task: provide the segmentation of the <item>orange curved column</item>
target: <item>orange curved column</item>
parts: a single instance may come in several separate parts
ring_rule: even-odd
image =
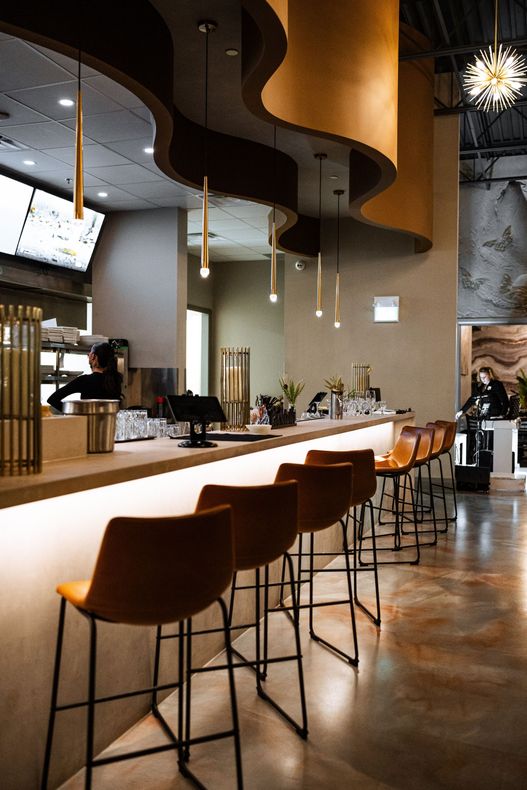
[[[433,160],[434,60],[417,60],[400,62],[399,81],[398,165],[396,181],[384,191],[363,205],[358,213],[351,211],[357,219],[380,226],[408,233],[415,237],[416,252],[426,251],[432,246],[433,186]],[[401,25],[401,51],[430,48],[428,42],[414,30]],[[350,182],[354,173],[350,171]]]
[[[374,2],[370,0],[323,0],[267,0],[284,27],[287,37],[287,52],[282,62],[264,86],[261,95],[262,109],[283,125],[329,137],[349,145],[372,159],[379,167],[373,193],[393,180],[397,163],[397,95],[399,8],[397,0]]]

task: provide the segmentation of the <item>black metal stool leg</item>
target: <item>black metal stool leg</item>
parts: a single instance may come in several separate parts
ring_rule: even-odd
[[[227,660],[231,707],[231,713],[233,729],[233,734],[235,754],[235,760],[237,783],[237,790],[243,790],[243,777],[241,755],[240,733],[237,706],[233,666],[233,655],[231,646],[229,625],[226,607],[222,599],[219,599],[218,602],[222,611],[224,627],[224,640]]]
[[[47,790],[48,784],[52,745],[57,704],[61,662],[63,640],[65,619],[66,600],[61,597],[60,606],[54,666],[49,720],[41,784],[41,790]]]
[[[441,457],[438,457],[437,459],[439,467],[441,483],[440,484],[443,503],[444,517],[445,524],[445,528],[439,531],[442,533],[447,533],[449,520],[448,513],[448,508],[446,498],[446,494],[444,476],[442,464]]]
[[[228,617],[229,627],[231,627],[232,623],[234,607],[234,604],[236,589],[237,573],[236,570],[233,574],[233,577],[231,586],[229,602]]]
[[[186,683],[185,690],[185,735],[186,745],[184,751],[184,758],[187,762],[190,758],[190,751],[188,743],[190,741],[191,719],[191,705],[192,683],[192,621],[190,617],[186,622],[186,637],[180,636],[180,640],[184,645],[186,641],[186,662],[185,679]]]
[[[161,648],[162,626],[157,626],[156,631],[156,638],[153,675],[153,689],[151,701],[151,709],[154,716],[158,717],[158,705],[157,688],[159,681],[159,676],[160,656]]]
[[[86,754],[85,790],[90,790],[92,785],[92,781],[94,742],[95,706],[96,670],[97,644],[97,630],[95,618],[90,615],[85,615],[89,618],[90,628],[89,667],[88,680],[87,719]]]
[[[452,517],[449,517],[449,521],[453,522],[457,521],[458,513],[457,504],[456,489],[455,478],[454,465],[452,459],[451,450],[448,453],[452,484],[452,489],[454,508],[454,513]]]
[[[355,517],[353,519],[354,524],[353,551],[353,559],[354,591],[355,595],[354,600],[355,604],[369,617],[370,617],[375,625],[380,626],[381,621],[380,608],[380,594],[379,589],[376,539],[374,521],[373,505],[370,499],[361,505],[358,536],[357,535],[357,525]],[[376,602],[376,616],[358,599],[358,583],[357,552],[360,556],[366,509],[366,504],[369,505],[372,546],[372,571],[374,575],[374,579]],[[359,547],[357,550],[357,539]]]

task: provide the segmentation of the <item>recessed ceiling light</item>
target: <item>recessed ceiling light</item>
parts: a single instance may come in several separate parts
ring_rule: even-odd
[[[234,57],[238,55],[239,54],[239,50],[235,48],[228,48],[224,51],[227,56]]]
[[[339,177],[338,176],[333,174],[334,175],[330,175],[329,178],[331,180],[338,180]]]
[[[108,197],[108,193],[106,192],[99,192],[97,193],[98,197],[104,198]]]
[[[32,166],[36,164],[35,161],[31,160],[23,160],[23,164],[28,166]]]
[[[66,107],[70,107],[74,105],[74,101],[70,99],[66,98],[62,98],[57,102],[62,106]]]
[[[151,154],[154,152],[154,148],[152,147],[146,147],[143,149],[145,153],[150,154]]]

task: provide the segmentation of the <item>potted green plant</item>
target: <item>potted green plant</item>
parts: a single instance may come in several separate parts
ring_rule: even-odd
[[[287,376],[279,378],[279,384],[284,396],[288,401],[292,409],[296,411],[296,402],[298,397],[304,389],[305,383],[301,378],[297,383]]]

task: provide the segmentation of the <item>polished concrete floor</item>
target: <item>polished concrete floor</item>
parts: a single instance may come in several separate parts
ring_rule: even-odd
[[[384,567],[381,572],[382,624],[379,630],[359,612],[357,616],[360,653],[359,668],[354,668],[308,638],[304,616],[302,637],[309,718],[309,740],[303,741],[269,706],[255,695],[253,674],[245,668],[236,671],[245,785],[252,790],[336,788],[430,790],[437,788],[511,790],[527,789],[527,495],[463,494],[459,496],[459,520],[435,547],[424,549],[420,566]],[[95,769],[94,786],[98,790],[167,790],[192,786],[177,773],[175,754],[163,754]],[[194,684],[193,735],[230,726],[224,673],[200,674]],[[194,747],[190,766],[207,786],[221,790],[235,788],[233,753],[230,741]],[[343,607],[326,607],[316,612],[320,631],[345,648],[351,649],[349,615]],[[298,712],[297,685],[292,665],[275,665],[268,683],[286,709]],[[157,722],[148,717],[107,751],[148,747],[161,739]],[[283,614],[273,615],[272,646],[277,653],[291,650],[291,628]],[[342,574],[318,575],[317,592],[327,600],[344,594],[345,580]],[[162,704],[166,716],[175,724],[176,704],[171,697]],[[365,600],[372,601],[372,585],[367,573],[361,580]],[[71,790],[83,787],[82,771],[62,787]],[[251,639],[245,634],[237,643],[250,651]]]

